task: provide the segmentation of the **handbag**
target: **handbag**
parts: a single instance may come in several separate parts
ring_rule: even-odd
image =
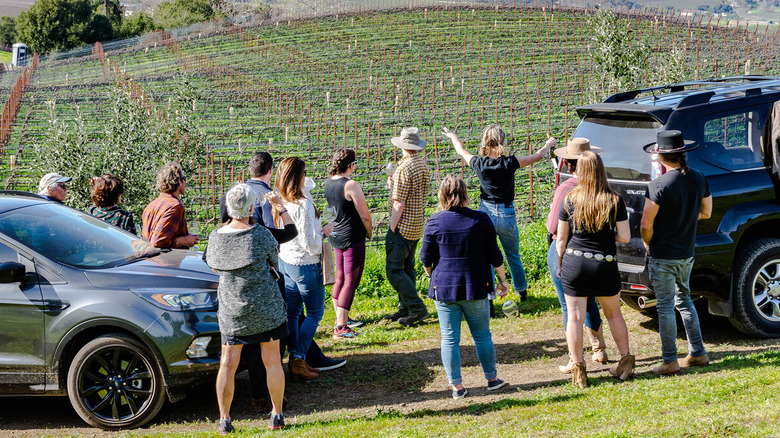
[[[333,252],[332,245],[327,241],[323,239],[322,246],[322,261],[323,283],[325,285],[330,285],[334,284],[336,280],[335,275],[335,265]]]

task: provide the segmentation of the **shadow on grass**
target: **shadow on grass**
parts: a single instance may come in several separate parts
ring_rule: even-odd
[[[492,412],[519,407],[531,407],[544,404],[551,404],[570,401],[584,396],[584,393],[574,393],[566,395],[551,395],[547,397],[523,399],[509,398],[487,403],[475,403],[451,408],[439,409],[424,409],[405,414],[394,409],[378,409],[376,415],[372,417],[363,417],[344,420],[319,421],[298,423],[287,426],[286,429],[294,429],[335,424],[345,425],[351,423],[366,421],[404,418],[411,419],[430,417],[479,416]]]

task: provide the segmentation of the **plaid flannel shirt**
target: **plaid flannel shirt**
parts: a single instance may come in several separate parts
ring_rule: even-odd
[[[183,205],[179,199],[168,193],[162,193],[144,209],[142,217],[142,237],[150,242],[154,247],[163,248],[189,248],[185,246],[175,246],[175,240],[178,237],[189,235],[188,227],[185,218],[185,210]]]
[[[392,199],[404,202],[404,208],[400,219],[397,228],[402,237],[408,240],[419,240],[423,235],[425,223],[425,218],[424,214],[430,182],[429,172],[422,154],[418,153],[404,158],[400,161],[393,178],[393,184]]]

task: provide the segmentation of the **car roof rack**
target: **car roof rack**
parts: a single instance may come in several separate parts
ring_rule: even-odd
[[[780,77],[751,75],[736,76],[701,79],[666,85],[638,89],[614,94],[606,98],[602,103],[615,103],[624,102],[635,99],[639,95],[643,93],[652,93],[654,101],[660,99],[655,93],[668,90],[672,93],[676,92],[685,91],[688,87],[701,86],[712,87],[717,86],[725,91],[733,88],[742,87],[746,87],[746,83],[773,81],[780,81]],[[702,90],[703,93],[711,93],[705,101],[703,96],[695,98],[691,95],[682,98],[678,106],[687,106],[702,103],[706,103],[716,93],[710,90]],[[749,96],[761,94],[761,86],[757,87],[751,87],[745,90],[745,94]],[[780,82],[776,85],[780,86]]]

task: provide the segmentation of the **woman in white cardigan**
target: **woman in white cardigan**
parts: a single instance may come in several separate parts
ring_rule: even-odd
[[[280,245],[279,258],[280,271],[284,275],[288,321],[288,328],[290,333],[288,349],[290,354],[289,370],[292,377],[296,379],[312,379],[317,377],[316,371],[306,365],[305,357],[324,312],[325,289],[323,283],[321,257],[323,235],[329,234],[332,228],[330,224],[323,228],[320,222],[319,214],[311,199],[305,195],[305,184],[306,174],[304,161],[297,157],[288,157],[278,165],[275,186],[279,191],[285,207],[298,231],[298,235],[292,240]],[[297,326],[302,307],[307,311],[302,325]]]

